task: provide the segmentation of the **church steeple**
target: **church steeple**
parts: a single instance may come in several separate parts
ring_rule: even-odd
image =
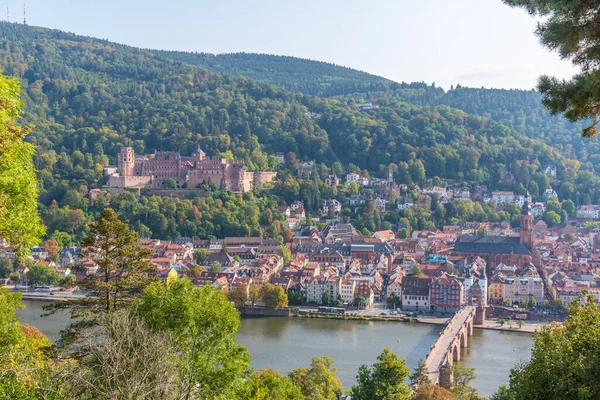
[[[529,212],[529,205],[527,201],[525,201],[522,208],[521,217],[520,242],[523,245],[527,246],[531,250],[533,243],[533,218]]]

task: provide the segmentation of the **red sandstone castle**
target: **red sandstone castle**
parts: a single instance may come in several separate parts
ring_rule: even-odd
[[[214,157],[208,157],[200,148],[189,157],[182,157],[179,152],[160,151],[147,155],[136,155],[131,147],[123,147],[118,155],[117,160],[117,169],[110,175],[107,186],[116,187],[142,187],[151,186],[155,188],[165,187],[165,182],[172,179],[177,182],[178,187],[183,187],[186,183],[188,188],[196,188],[198,184],[207,183],[214,184],[223,190],[244,193],[273,180],[277,173],[271,171],[261,172],[250,172],[245,169],[244,160],[231,160]]]

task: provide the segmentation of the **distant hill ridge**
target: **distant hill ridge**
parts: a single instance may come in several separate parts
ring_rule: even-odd
[[[280,86],[288,90],[323,97],[328,97],[366,91],[372,91],[387,90],[391,87],[401,87],[396,82],[358,70],[330,63],[288,56],[250,53],[231,53],[225,54],[197,53],[157,50],[149,50],[159,56],[203,67],[218,72],[245,76]]]

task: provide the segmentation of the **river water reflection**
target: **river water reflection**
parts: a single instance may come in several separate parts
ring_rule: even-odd
[[[372,364],[384,348],[388,347],[402,358],[406,358],[408,367],[412,370],[420,359],[424,358],[441,331],[442,326],[391,322],[346,321],[317,319],[253,318],[242,320],[242,325],[237,337],[239,342],[247,346],[252,356],[252,365],[255,369],[268,367],[286,373],[296,368],[309,366],[312,357],[329,356],[335,359],[335,365],[340,369],[338,373],[345,388],[349,388],[354,382],[359,367],[363,364]],[[510,370],[520,361],[529,359],[532,338],[529,334],[514,332],[509,333],[475,329],[473,337],[469,338],[469,347],[462,350],[461,359],[466,366],[476,368],[476,380],[472,383],[482,395],[491,395],[499,385],[507,383]],[[60,330],[68,323],[68,316],[60,314],[40,319],[42,302],[24,301],[27,308],[19,311],[22,322],[36,326],[53,339],[57,338]]]

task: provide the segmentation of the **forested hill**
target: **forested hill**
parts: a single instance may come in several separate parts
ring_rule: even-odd
[[[388,98],[428,106],[445,105],[463,110],[468,113],[484,116],[501,123],[531,138],[540,140],[559,150],[568,158],[576,159],[582,163],[582,167],[600,172],[600,142],[596,139],[587,139],[580,136],[585,123],[572,123],[561,116],[552,116],[541,102],[542,95],[534,90],[516,90],[472,88],[458,86],[447,91],[438,87],[424,85],[418,88],[410,87],[383,91],[358,93],[353,95],[339,96],[341,98],[369,99],[374,98]]]
[[[161,56],[199,66],[224,73],[246,76],[277,85],[291,91],[315,95],[322,97],[353,98],[357,100],[370,100],[380,98],[390,98],[415,104],[428,106],[445,105],[462,110],[468,113],[484,116],[501,123],[531,138],[540,140],[563,152],[565,156],[579,160],[586,169],[596,170],[600,169],[600,141],[580,138],[584,123],[571,123],[561,116],[551,116],[547,109],[541,104],[541,96],[536,90],[511,90],[458,87],[447,90],[420,82],[414,83],[399,83],[353,69],[322,62],[298,58],[261,54],[240,53],[216,55],[205,53],[191,53],[172,51],[153,51]]]
[[[276,85],[293,92],[297,92],[322,97],[329,97],[359,93],[393,90],[406,86],[368,73],[330,63],[316,61],[294,57],[263,54],[243,53],[233,53],[227,54],[195,53],[172,51],[152,50],[153,53],[166,58],[191,64],[226,74],[241,75]]]
[[[500,179],[508,165],[516,166],[515,160],[528,160],[531,167],[511,189],[523,192],[527,189],[536,194],[549,184],[539,176],[539,169],[548,163],[559,166],[559,192],[577,203],[596,201],[600,194],[598,178],[578,169],[577,163],[565,159],[556,151],[488,119],[446,107],[421,107],[391,99],[378,101],[379,109],[363,112],[353,100],[341,101],[293,93],[269,84],[238,76],[224,75],[191,65],[162,58],[147,51],[48,29],[0,22],[0,68],[23,79],[26,104],[26,120],[36,126],[31,138],[39,146],[36,161],[43,183],[41,201],[49,206],[53,199],[60,203],[70,189],[95,186],[100,182],[102,169],[125,144],[132,145],[137,152],[150,152],[156,149],[177,150],[189,155],[199,144],[208,154],[222,154],[246,160],[248,167],[254,169],[272,168],[276,165],[275,152],[295,152],[300,159],[311,159],[324,164],[323,174],[336,159],[348,167],[352,164],[376,174],[384,173],[392,163],[398,182],[403,183],[435,177],[488,184],[493,188],[503,187]]]

